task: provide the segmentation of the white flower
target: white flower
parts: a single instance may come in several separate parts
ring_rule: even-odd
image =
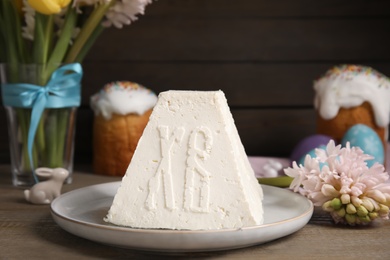
[[[34,38],[35,18],[35,10],[28,4],[27,0],[23,0],[23,4],[22,11],[24,12],[24,16],[26,25],[22,27],[22,37],[29,40],[33,40]]]
[[[139,14],[144,14],[146,5],[151,3],[153,0],[122,0],[116,2],[114,6],[110,8],[106,15],[106,21],[101,24],[106,27],[110,27],[113,25],[118,28],[122,28],[125,25],[130,25],[132,21],[136,21],[138,19],[136,15]]]

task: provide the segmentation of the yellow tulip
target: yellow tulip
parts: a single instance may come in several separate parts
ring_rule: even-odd
[[[72,0],[28,0],[28,2],[33,9],[38,12],[47,15],[56,14],[60,12],[62,8],[68,6],[71,1]]]

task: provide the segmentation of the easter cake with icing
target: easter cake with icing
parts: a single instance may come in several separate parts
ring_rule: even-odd
[[[314,103],[317,113],[317,118],[316,122],[318,134],[326,135],[331,137],[337,142],[341,142],[348,130],[355,125],[360,124],[370,127],[376,132],[386,149],[388,134],[388,128],[390,112],[390,81],[387,77],[375,70],[369,67],[357,65],[340,65],[332,68],[326,72],[324,76],[315,81],[314,85],[315,95]]]
[[[93,126],[93,168],[95,173],[99,174],[117,176],[123,176],[132,157],[137,144],[148,121],[153,108],[157,100],[157,96],[150,90],[136,83],[125,81],[119,81],[106,84],[102,90],[91,97],[91,107],[95,114]]]

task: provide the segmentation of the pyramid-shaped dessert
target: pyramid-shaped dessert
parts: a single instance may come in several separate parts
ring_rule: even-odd
[[[231,228],[236,228],[259,225],[263,223],[262,190],[256,179],[247,157],[236,128],[225,97],[222,91],[168,91],[160,94],[149,121],[139,142],[133,157],[112,204],[105,221],[118,225],[139,228],[149,228],[200,230]]]

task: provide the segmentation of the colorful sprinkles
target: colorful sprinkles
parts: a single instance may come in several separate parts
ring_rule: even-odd
[[[355,77],[364,75],[370,77],[368,76],[372,76],[375,77],[378,81],[379,82],[378,87],[382,87],[384,85],[388,86],[390,83],[390,79],[383,74],[377,71],[370,67],[366,66],[357,65],[345,64],[341,64],[343,65],[336,66],[328,70],[322,77],[315,81],[317,81],[326,78],[345,76],[346,81],[347,80],[351,80]]]
[[[131,91],[136,90],[143,89],[147,90],[151,92],[151,91],[145,88],[141,85],[140,84],[129,81],[114,81],[116,82],[111,82],[105,85],[101,91],[104,92],[109,93],[113,91],[124,91],[122,90]]]
[[[99,92],[99,93],[92,96],[91,99],[92,102],[96,102],[101,99],[101,95],[109,94],[115,92],[124,92],[128,93],[129,97],[131,97],[134,90],[135,91],[141,91],[150,95],[155,95],[155,93],[149,89],[137,83],[129,81],[115,81],[113,82],[107,83]]]

